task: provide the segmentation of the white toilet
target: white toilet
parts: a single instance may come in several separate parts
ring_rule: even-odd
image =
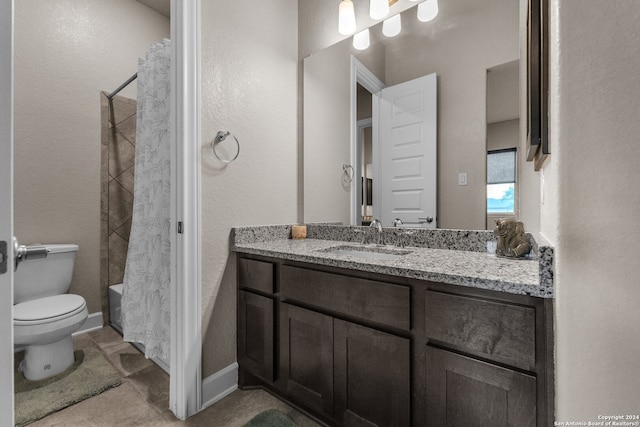
[[[76,254],[79,248],[76,244],[51,244],[42,246],[46,247],[47,257],[34,259],[28,258],[19,264],[14,277],[14,345],[25,347],[25,355],[19,369],[28,380],[40,380],[59,374],[74,364],[73,344],[71,334],[79,329],[88,316],[88,312],[84,298],[78,295],[66,294],[70,288]]]

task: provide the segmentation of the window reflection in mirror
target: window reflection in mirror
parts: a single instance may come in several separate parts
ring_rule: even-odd
[[[515,215],[516,198],[515,193],[517,180],[516,177],[516,147],[511,149],[488,151],[487,158],[487,214]]]

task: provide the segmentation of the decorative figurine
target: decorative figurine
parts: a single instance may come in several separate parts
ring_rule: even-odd
[[[515,258],[522,257],[530,252],[531,248],[525,236],[523,223],[512,219],[497,219],[494,232],[498,237],[496,252],[496,255],[500,257],[508,257]]]

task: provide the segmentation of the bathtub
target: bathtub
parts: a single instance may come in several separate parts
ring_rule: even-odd
[[[117,284],[109,287],[108,298],[109,304],[109,308],[110,326],[117,330],[121,334],[123,333],[121,319],[121,303],[123,288],[123,284]]]

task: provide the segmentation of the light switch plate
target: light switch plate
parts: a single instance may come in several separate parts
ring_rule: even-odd
[[[467,178],[467,174],[466,172],[462,172],[458,174],[458,185],[461,186],[466,186],[468,183]]]

